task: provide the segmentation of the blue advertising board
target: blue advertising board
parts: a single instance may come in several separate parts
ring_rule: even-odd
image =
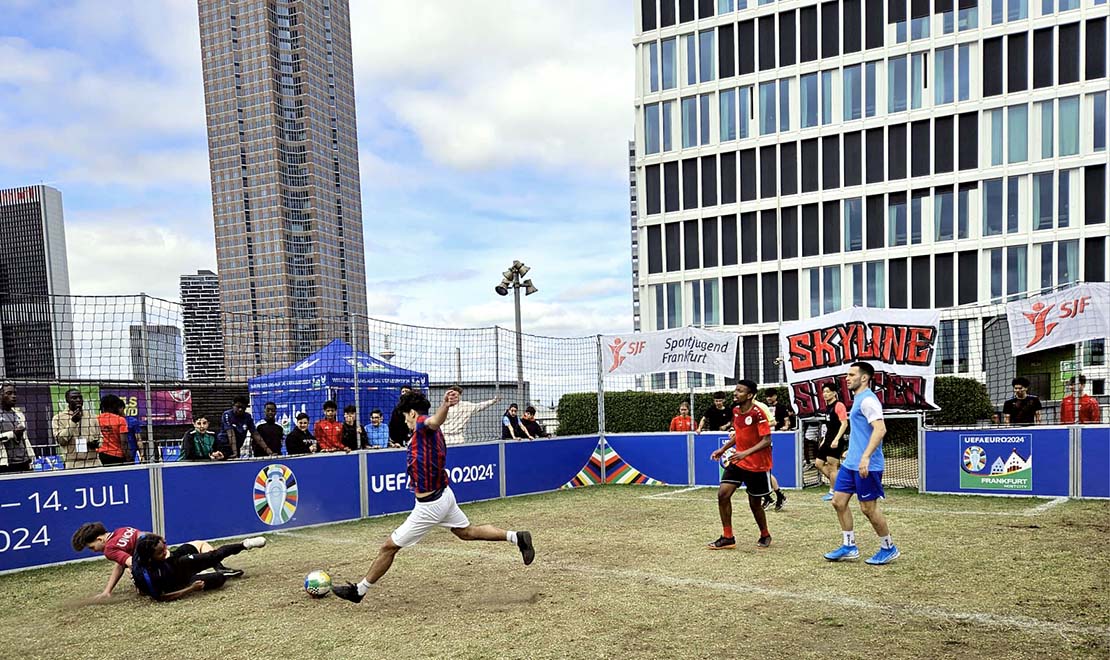
[[[772,432],[772,473],[778,481],[781,488],[798,488],[797,475],[797,466],[798,456],[796,435],[792,430],[782,432]],[[695,436],[694,456],[696,485],[719,485],[722,468],[719,462],[711,460],[710,455],[728,441],[728,435],[724,433],[703,433]]]
[[[1070,433],[1066,427],[1049,428],[979,429],[959,431],[925,431],[925,492],[944,493],[973,493],[1020,496],[1066,496],[1070,495],[1071,459]]]
[[[1080,488],[1079,497],[1110,498],[1110,426],[1092,427],[1088,426],[1080,428],[1080,455],[1081,461]]]
[[[687,446],[687,433],[654,433],[652,434],[606,434],[606,441],[611,449],[617,453],[623,461],[643,475],[669,485],[685,485],[689,481]]]
[[[577,476],[582,469],[589,468],[595,473],[599,471],[600,465],[591,466],[595,451],[598,447],[599,437],[595,435],[505,443],[505,465],[506,496],[552,491],[561,488]]]
[[[109,529],[128,526],[150,531],[154,527],[151,500],[151,467],[126,467],[102,470],[76,470],[0,479],[0,572],[91,557],[91,552],[76,553],[70,543],[72,534],[82,523],[100,521]]]
[[[170,544],[197,539],[221,538],[359,518],[361,501],[359,474],[359,454],[332,454],[324,456],[281,457],[280,459],[168,464],[162,470],[165,533]]]
[[[498,498],[500,494],[500,463],[498,442],[469,445],[452,445],[448,447],[446,464],[452,489],[459,503]],[[406,452],[402,450],[377,450],[366,453],[369,515],[374,516],[411,511],[415,501],[414,495],[409,489],[406,471]]]

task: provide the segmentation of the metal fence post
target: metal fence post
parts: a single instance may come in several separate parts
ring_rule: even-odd
[[[493,326],[494,346],[494,376],[495,398],[500,398],[500,375],[499,352],[499,330],[498,326]]]
[[[354,325],[354,314],[349,312],[348,315],[348,323],[349,331],[352,341],[352,359],[354,402],[356,409],[356,423],[361,429],[362,423],[359,390],[359,359],[357,343]],[[359,444],[358,440],[359,434],[356,430],[356,444]]]
[[[596,342],[597,394],[598,400],[598,425],[599,443],[602,448],[602,457],[600,469],[602,484],[606,483],[606,468],[605,459],[606,455],[605,446],[605,427],[604,374],[602,369],[603,361],[602,346],[601,335],[596,335]]]
[[[149,344],[148,331],[147,295],[145,292],[140,294],[140,308],[141,314],[140,337],[142,346],[140,351],[141,361],[141,373],[143,381],[147,421],[146,422],[147,438],[146,446],[150,455],[146,462],[153,462],[160,459],[154,439],[153,428],[153,414],[150,381]],[[137,441],[137,448],[140,452],[142,443]]]

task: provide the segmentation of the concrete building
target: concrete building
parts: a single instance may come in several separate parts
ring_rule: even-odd
[[[0,346],[0,376],[14,379],[49,380],[75,377],[72,304],[68,297],[70,290],[61,192],[49,186],[36,185],[27,187],[0,190],[0,279],[0,325],[3,331]]]
[[[762,383],[780,382],[778,324],[853,306],[943,310],[936,371],[983,377],[983,327],[1003,310],[1003,300],[1078,281],[1105,281],[1107,273],[1107,3],[1103,0],[989,0],[847,0],[782,2],[746,0],[635,0],[636,93],[639,284],[644,329],[656,330],[691,324],[735,329],[742,334],[739,373]],[[677,387],[684,374],[655,377],[656,387]],[[973,318],[951,310],[958,305],[981,305],[982,315]]]
[[[215,272],[199,269],[195,275],[181,275],[180,280],[180,293],[182,308],[184,356],[187,378],[194,382],[205,382],[222,381],[225,377],[223,334],[220,311],[220,296],[219,281]]]
[[[365,350],[368,346],[365,324],[349,323],[349,314],[366,316],[367,306],[349,13],[347,0],[198,0],[209,146],[226,375],[236,380],[290,365],[338,336]]]
[[[169,325],[147,325],[145,331],[145,345],[148,349],[144,352],[144,330],[142,325],[131,325],[130,330],[130,348],[133,378],[141,382],[148,378],[152,382],[168,382],[185,380],[185,363],[182,344],[182,333],[178,327]]]

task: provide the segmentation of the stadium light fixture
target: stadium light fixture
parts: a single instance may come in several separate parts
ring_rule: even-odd
[[[519,260],[514,260],[510,268],[502,273],[503,278],[500,284],[495,287],[495,292],[500,296],[507,296],[511,288],[514,294],[517,374],[517,392],[523,397],[524,387],[522,353],[522,341],[520,295],[520,290],[524,288],[526,296],[538,292],[531,279],[521,280],[532,269]]]

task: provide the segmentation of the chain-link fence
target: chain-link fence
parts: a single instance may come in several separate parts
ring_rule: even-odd
[[[743,327],[734,378],[683,372],[605,378],[599,337],[556,338],[521,334],[502,328],[428,328],[354,316],[306,319],[277,316],[198,315],[181,304],[145,296],[23,298],[7,295],[0,303],[4,339],[0,348],[0,375],[16,384],[18,401],[40,468],[96,467],[104,462],[105,442],[120,461],[176,460],[196,418],[207,417],[212,434],[220,435],[236,397],[247,397],[256,424],[264,421],[266,403],[275,403],[273,418],[283,435],[295,431],[298,416],[308,416],[308,434],[329,434],[324,402],[336,401],[335,422],[350,422],[339,439],[352,447],[382,446],[390,441],[389,427],[402,385],[425,388],[434,404],[454,384],[463,388],[462,401],[445,428],[449,443],[550,436],[560,431],[560,404],[569,393],[590,409],[565,428],[594,433],[601,418],[606,429],[666,431],[614,416],[636,408],[624,406],[605,414],[596,397],[599,390],[670,394],[664,405],[671,410],[674,396],[728,389],[742,376],[772,387],[782,375],[777,326]],[[1092,409],[1105,420],[1107,370],[1104,338],[1014,357],[1002,303],[943,310],[936,350],[937,398],[946,409],[927,416],[926,424],[952,426],[976,426],[1022,422],[1012,406],[1014,377],[1028,380],[1027,394],[1039,401],[1038,424],[1075,420],[1062,410],[1071,405],[1085,422]],[[886,450],[902,466],[888,473],[892,484],[915,484],[919,419],[892,422]],[[1071,377],[1085,381],[1083,398],[1065,400]],[[268,450],[261,434],[239,450],[244,454]],[[800,420],[823,434],[820,415]],[[113,431],[107,431],[105,413],[119,416]]]

